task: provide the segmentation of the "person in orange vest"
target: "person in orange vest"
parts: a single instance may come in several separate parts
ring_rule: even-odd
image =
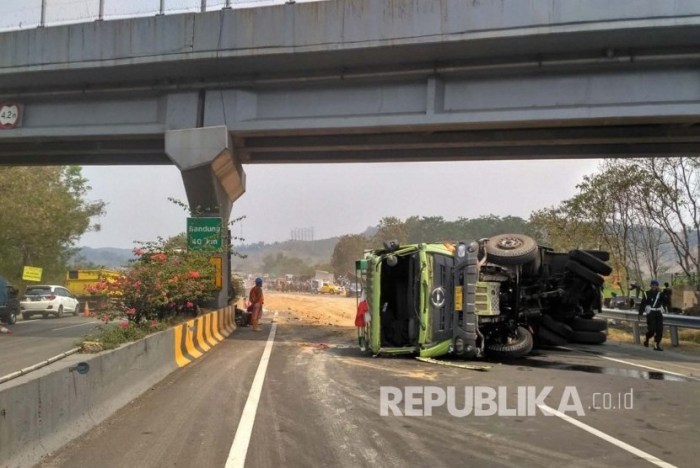
[[[264,297],[262,289],[262,278],[259,277],[255,279],[255,286],[250,290],[249,297],[249,301],[250,305],[248,309],[251,313],[251,322],[253,326],[253,331],[262,331],[258,324],[261,317],[263,304],[264,304]]]

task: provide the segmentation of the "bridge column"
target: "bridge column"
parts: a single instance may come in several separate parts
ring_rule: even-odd
[[[220,255],[222,259],[222,288],[214,304],[217,308],[227,306],[230,287],[230,237],[227,229],[233,202],[245,192],[245,174],[233,151],[230,135],[226,126],[217,127],[197,128],[167,131],[165,135],[165,150],[167,155],[178,167],[181,171],[190,209],[194,212],[193,216],[208,216],[221,217],[225,236],[224,250]]]

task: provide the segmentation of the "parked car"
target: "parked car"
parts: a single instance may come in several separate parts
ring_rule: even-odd
[[[41,314],[43,318],[47,318],[49,314],[55,315],[58,319],[65,313],[72,313],[74,316],[79,314],[79,303],[73,294],[64,287],[56,285],[38,285],[34,286],[28,286],[20,303],[20,309],[22,316],[25,320],[29,319],[32,315]]]
[[[325,283],[319,288],[319,292],[325,294],[341,294],[342,292],[342,288],[334,284],[329,283]]]
[[[346,296],[349,297],[357,297],[361,295],[362,291],[362,285],[360,284],[354,283],[350,283],[346,289]]]
[[[16,323],[17,315],[19,312],[19,292],[16,287],[6,282],[4,278],[0,277],[0,321],[11,325]]]
[[[641,298],[637,297],[623,296],[615,296],[610,299],[610,307],[618,309],[632,309],[636,310],[641,302]]]

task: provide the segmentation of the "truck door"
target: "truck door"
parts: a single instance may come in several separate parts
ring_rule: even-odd
[[[437,342],[447,340],[452,338],[452,334],[453,320],[452,313],[454,309],[454,290],[453,277],[454,257],[437,254],[432,254],[432,283],[428,296],[432,334],[432,342]]]

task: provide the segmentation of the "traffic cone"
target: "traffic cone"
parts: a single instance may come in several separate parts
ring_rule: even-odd
[[[83,316],[86,317],[90,317],[91,315],[89,307],[89,301],[86,300],[84,308]]]
[[[12,331],[9,329],[3,326],[0,326],[0,333],[8,334],[12,334]]]

